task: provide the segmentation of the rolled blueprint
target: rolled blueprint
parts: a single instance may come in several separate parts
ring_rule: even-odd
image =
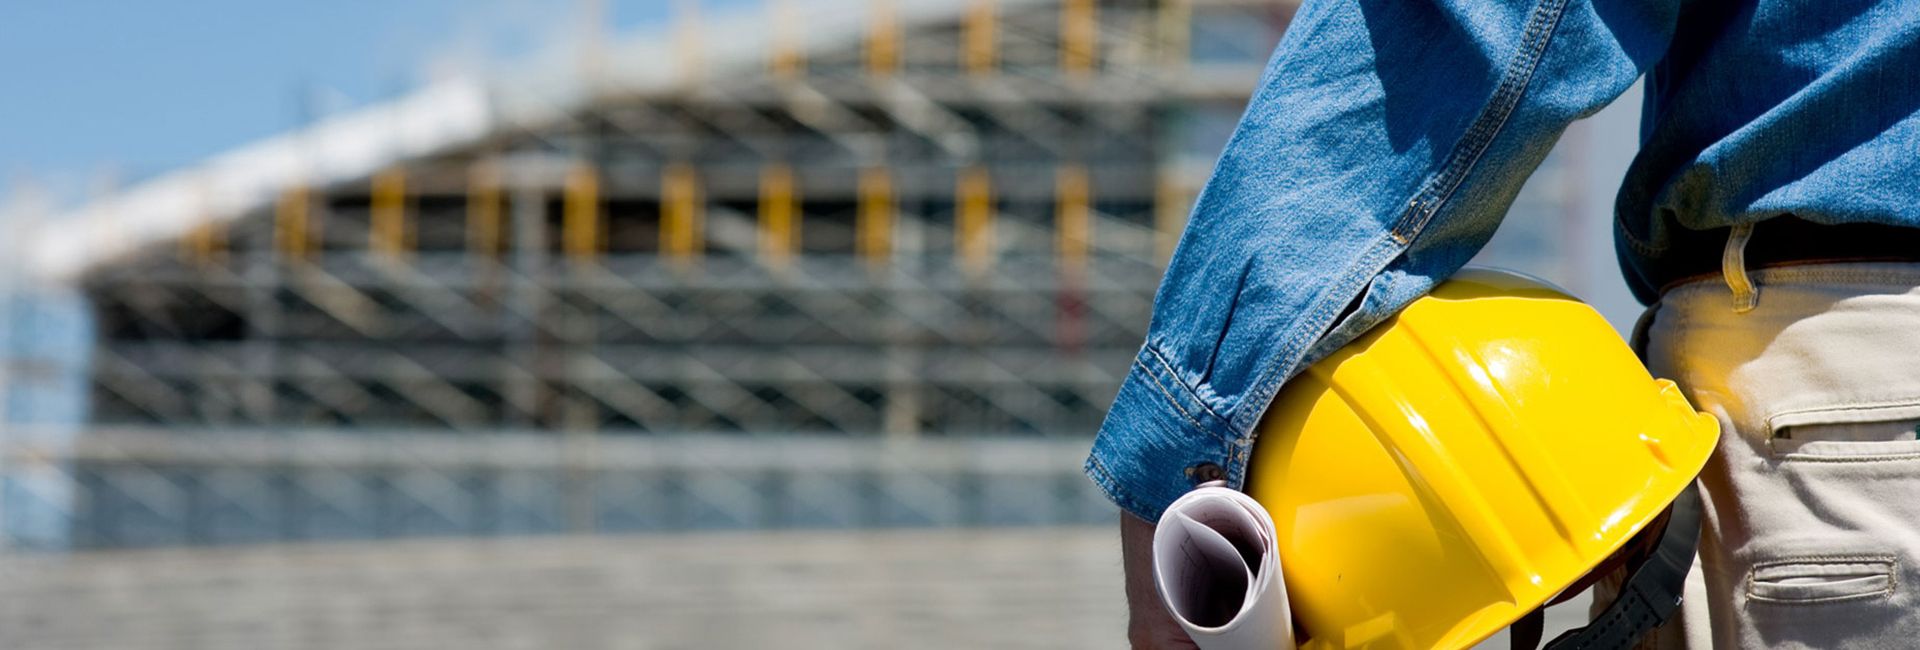
[[[1274,524],[1266,510],[1245,493],[1218,486],[1203,486],[1179,498],[1163,513],[1153,540],[1154,574],[1159,593],[1168,610],[1202,650],[1291,650],[1295,647],[1288,600],[1281,570]]]

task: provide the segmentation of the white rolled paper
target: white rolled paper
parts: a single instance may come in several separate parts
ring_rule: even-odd
[[[1155,532],[1153,547],[1155,581],[1164,604],[1202,650],[1293,650],[1295,646],[1288,600],[1281,569],[1274,523],[1266,510],[1246,494],[1223,487],[1205,486],[1184,495],[1166,509]]]

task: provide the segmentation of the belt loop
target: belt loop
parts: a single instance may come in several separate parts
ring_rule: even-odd
[[[1722,271],[1733,298],[1733,308],[1735,313],[1745,313],[1751,311],[1756,307],[1758,298],[1758,288],[1752,281],[1747,271],[1744,256],[1744,249],[1751,237],[1754,227],[1751,223],[1734,225],[1728,237],[1722,260]]]

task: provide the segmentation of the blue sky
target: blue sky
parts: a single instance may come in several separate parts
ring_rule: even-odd
[[[415,87],[439,70],[512,59],[579,33],[583,3],[577,1],[497,0],[306,0],[192,0],[188,2],[23,0],[0,3],[0,154],[0,201],[23,175],[56,196],[72,200],[96,185],[123,184],[193,162],[218,151],[298,125],[306,115],[366,104]],[[674,0],[603,0],[610,30],[630,29],[669,18]],[[701,0],[708,9],[728,8],[759,0]]]

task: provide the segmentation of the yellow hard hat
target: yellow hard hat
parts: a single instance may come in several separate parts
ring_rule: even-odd
[[[1692,409],[1673,382],[1653,378],[1609,324],[1591,307],[1540,281],[1505,272],[1468,269],[1290,382],[1275,398],[1259,426],[1246,491],[1272,513],[1295,620],[1315,648],[1451,648],[1468,646],[1524,619],[1587,575],[1638,535],[1659,536],[1659,550],[1638,568],[1611,617],[1603,616],[1573,646],[1615,645],[1602,639],[1635,639],[1676,605],[1697,536],[1698,501],[1690,486],[1716,445],[1718,422]],[[1671,504],[1673,515],[1665,528],[1654,525]]]

